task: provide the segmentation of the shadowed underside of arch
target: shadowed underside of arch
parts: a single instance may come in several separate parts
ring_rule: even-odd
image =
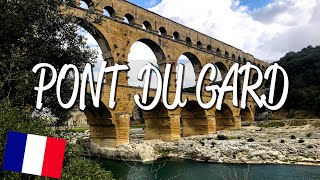
[[[113,121],[112,115],[108,108],[100,101],[99,109],[95,107],[91,104],[87,106],[84,112],[87,118],[88,125],[90,126],[90,140],[92,144],[96,144],[100,146],[114,146],[116,139],[116,130],[115,125]]]
[[[92,24],[80,18],[77,18],[78,24],[80,26],[90,33],[94,38],[97,42],[102,52],[102,56],[105,62],[106,60],[109,66],[113,66],[114,64],[114,59],[112,53],[111,48],[107,40],[103,34],[99,31],[97,27],[96,27]]]
[[[142,111],[143,116],[145,123],[145,139],[147,140],[156,139],[160,139],[166,141],[180,140],[180,121],[176,117],[169,115],[169,112],[162,103],[160,103],[151,111]]]
[[[254,118],[251,113],[250,109],[247,107],[245,109],[241,109],[240,114],[242,123],[243,122],[253,122],[254,120]]]
[[[182,54],[187,57],[190,61],[194,69],[194,71],[196,79],[197,80],[201,71],[202,67],[201,63],[197,56],[192,53],[188,52]]]
[[[215,65],[218,69],[221,74],[222,82],[224,80],[228,72],[228,67],[227,69],[226,65],[221,62],[216,62]]]
[[[156,57],[158,65],[160,66],[161,64],[166,62],[166,57],[163,51],[159,45],[155,42],[149,39],[143,38],[144,39],[140,39],[137,41],[144,43],[146,45],[152,50]]]
[[[203,135],[211,133],[215,131],[214,126],[214,121],[210,119],[207,118],[206,114],[204,109],[200,107],[198,103],[195,101],[191,101],[187,103],[186,107],[182,108],[181,112],[181,116],[182,134],[185,137],[195,135]]]
[[[216,130],[230,130],[235,129],[235,121],[232,110],[230,109],[228,105],[224,104],[223,103],[221,110],[216,110],[215,116],[216,122]]]

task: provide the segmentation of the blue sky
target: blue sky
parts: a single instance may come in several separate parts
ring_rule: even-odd
[[[251,9],[259,8],[264,6],[268,4],[274,0],[241,0],[240,3],[241,5],[245,5],[249,7]],[[161,0],[128,0],[128,1],[145,8],[149,8],[153,7],[161,2]]]
[[[240,3],[240,5],[244,5],[249,7],[250,9],[254,9],[262,7],[272,2],[274,0],[241,0]]]
[[[161,2],[161,0],[128,0],[128,1],[137,5],[145,8],[149,8],[153,7]]]

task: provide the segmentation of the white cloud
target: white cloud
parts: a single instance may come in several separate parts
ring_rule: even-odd
[[[148,46],[143,43],[139,42],[137,42],[132,45],[130,52],[128,56],[128,60],[130,69],[128,73],[129,78],[128,82],[129,86],[139,87],[143,87],[145,81],[142,81],[138,80],[138,74],[141,68],[145,65],[149,63],[151,63],[156,66],[157,66],[157,61],[156,57],[153,52]],[[152,73],[151,79],[151,83],[150,87],[152,88],[156,88],[157,86],[157,82],[156,75]]]
[[[239,0],[201,0],[197,2],[190,0],[164,0],[159,4],[150,10],[218,39],[252,54],[259,59],[269,61],[277,60],[290,51],[297,51],[309,45],[320,45],[320,33],[318,33],[320,26],[320,10],[320,0],[278,0],[271,3],[264,7],[250,11],[248,7],[240,6]],[[153,52],[144,43],[136,43],[131,47],[131,51],[128,57],[129,65],[131,69],[128,73],[129,79],[129,85],[134,86],[141,87],[145,84],[137,79],[137,75],[142,66],[150,62],[156,65],[157,61]],[[96,77],[101,63],[103,60],[101,51],[95,39],[87,32],[80,32],[87,40],[87,44],[92,48],[98,51],[98,56],[96,66],[94,70]],[[195,85],[195,77],[194,73],[185,73],[184,87],[191,87]],[[185,72],[193,72],[192,65],[185,56],[181,56],[179,62],[185,65]],[[151,87],[157,87],[156,81],[154,73],[151,82]]]
[[[320,0],[276,0],[264,7],[250,11],[248,7],[240,6],[239,0],[203,0],[199,1],[189,0],[163,0],[160,4],[150,9],[152,11],[211,36],[234,46],[254,55],[256,57],[263,60],[277,60],[289,51],[296,51],[308,45],[320,45],[320,40],[318,31],[320,28],[319,22],[320,16],[319,10],[320,6]]]
[[[179,58],[178,63],[184,65],[184,72],[183,84],[183,88],[194,87],[196,85],[195,78],[196,78],[194,73],[187,73],[190,72],[194,72],[194,70],[193,66],[190,61],[186,56],[182,55]],[[178,66],[176,69],[177,73],[178,71]],[[178,74],[177,75],[178,77]]]
[[[157,61],[156,57],[153,52],[148,46],[143,43],[139,42],[135,42],[137,43],[134,43],[130,50],[130,52],[128,58],[130,70],[128,73],[129,78],[128,83],[131,86],[139,87],[143,87],[144,85],[144,81],[139,81],[137,78],[139,72],[141,68],[145,65],[149,63],[151,63],[156,66],[157,66]],[[193,87],[196,85],[195,80],[195,74],[193,73],[186,73],[189,72],[194,72],[193,66],[189,60],[186,56],[183,55],[179,58],[178,63],[183,64],[185,67],[184,81],[183,86],[184,88]],[[153,74],[151,78],[151,87],[156,89],[157,85],[157,80],[155,74]]]
[[[148,6],[150,7],[154,6],[158,4],[158,1],[156,0],[151,0],[147,2]]]

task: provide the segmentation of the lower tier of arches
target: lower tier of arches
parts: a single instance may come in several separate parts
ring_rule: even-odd
[[[248,109],[241,110],[236,108],[231,108],[224,104],[220,111],[216,110],[212,112],[209,112],[199,107],[196,102],[191,101],[185,108],[172,111],[168,111],[161,103],[152,111],[141,111],[143,122],[145,126],[145,134],[144,136],[146,140],[158,139],[166,141],[178,141],[182,137],[198,135],[213,134],[220,130],[236,130],[241,128],[241,121],[253,121],[254,119],[253,113]],[[91,144],[103,147],[115,147],[119,145],[129,143],[130,127],[130,122],[132,118],[132,112],[126,112],[124,107],[124,111],[117,111],[115,110],[111,111],[103,105],[98,109],[88,107],[85,112],[90,130],[90,140]]]

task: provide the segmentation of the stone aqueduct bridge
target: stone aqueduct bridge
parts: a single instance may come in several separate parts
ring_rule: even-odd
[[[87,10],[80,8],[80,0],[75,0],[74,6],[67,7],[68,11],[82,19],[86,19],[92,27],[87,29],[94,37],[97,41],[102,51],[104,60],[110,65],[115,63],[122,64],[127,64],[130,47],[137,41],[144,43],[149,46],[156,56],[159,68],[163,71],[165,63],[170,63],[175,66],[181,54],[187,56],[193,65],[195,74],[197,79],[201,69],[206,63],[214,63],[219,69],[223,77],[230,67],[236,62],[243,64],[250,62],[265,70],[268,64],[257,59],[251,55],[243,52],[236,48],[189,28],[142,8],[123,0],[84,0],[89,6],[90,12],[88,16]],[[207,110],[202,109],[197,103],[195,95],[190,93],[183,93],[183,98],[188,98],[188,104],[183,108],[179,108],[169,111],[160,103],[154,110],[142,112],[145,123],[145,139],[161,139],[167,141],[172,141],[179,140],[181,136],[199,135],[213,133],[222,129],[237,129],[241,128],[241,121],[254,121],[255,105],[251,98],[248,99],[247,108],[243,110],[234,107],[231,100],[232,95],[227,93],[221,111],[218,111],[214,108]],[[85,111],[91,132],[91,143],[104,147],[113,147],[125,143],[129,143],[130,124],[130,120],[132,113],[136,106],[133,98],[135,94],[142,94],[142,89],[128,86],[128,80],[127,71],[119,74],[117,90],[117,104],[115,109],[111,110],[106,107],[109,101],[110,85],[106,84],[103,89],[102,96],[99,109],[88,107]],[[169,101],[173,101],[175,94],[175,81],[176,73],[172,73],[170,83]],[[209,93],[204,93],[203,100],[208,102],[211,97]],[[104,10],[108,11],[110,17],[102,15]],[[102,21],[97,23],[94,19],[102,16]],[[150,91],[149,97],[154,96],[155,92]],[[254,73],[252,73],[250,80],[254,81]],[[210,84],[208,78],[204,84]]]

